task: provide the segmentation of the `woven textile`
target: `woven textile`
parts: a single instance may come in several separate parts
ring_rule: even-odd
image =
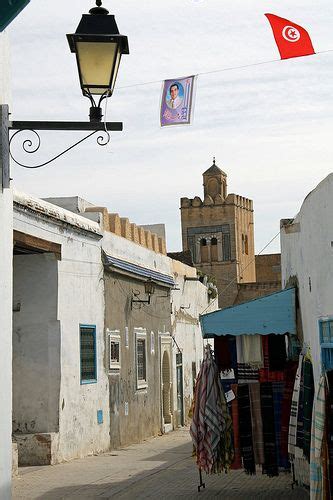
[[[251,411],[252,436],[254,453],[255,463],[261,465],[264,463],[264,451],[263,430],[262,417],[261,412],[260,389],[260,383],[252,383],[254,384],[249,384],[249,388]]]
[[[324,377],[321,377],[316,398],[314,402],[314,406],[312,416],[311,446],[310,457],[310,500],[322,500],[323,496],[323,479],[321,458],[323,449],[323,441],[325,425],[325,381]]]
[[[262,343],[263,357],[264,363],[263,368],[259,369],[259,382],[272,382],[276,381],[276,382],[284,380],[284,374],[283,370],[273,371],[270,365],[269,361],[270,357],[269,352],[269,338],[273,336],[273,337],[277,337],[274,335],[262,335]]]
[[[214,339],[214,348],[215,358],[219,371],[231,370],[232,366],[231,356],[230,354],[228,336],[221,336]]]
[[[323,486],[323,494],[322,496],[323,500],[330,500],[332,499],[332,495],[330,490],[330,486],[328,472],[328,467],[329,463],[328,458],[328,444],[326,438],[327,437],[326,430],[326,426],[325,428],[325,432],[323,440],[322,462]]]
[[[231,410],[233,426],[233,434],[234,456],[234,460],[231,466],[231,469],[241,469],[242,467],[241,453],[240,448],[239,425],[238,396],[237,398],[238,390],[238,384],[232,384],[231,387],[236,397],[232,400],[231,405]]]
[[[288,440],[289,424],[291,413],[291,407],[293,391],[298,364],[298,361],[288,361],[286,366],[285,375],[285,382],[283,398],[282,405],[281,428],[281,438],[280,457],[284,467],[289,468],[288,449]]]
[[[286,349],[285,335],[268,335],[269,357],[269,367],[270,371],[277,371],[284,370],[287,358]]]
[[[241,383],[245,384],[247,383],[258,382],[259,378],[259,372],[257,368],[253,367],[248,364],[242,363],[238,363],[237,369],[238,375],[238,382]]]
[[[223,470],[228,470],[233,460],[232,433],[232,423],[229,415],[225,398],[219,376],[218,368],[212,356],[210,349],[206,348],[204,359],[198,376],[196,385],[195,404],[190,432],[195,450],[198,467],[208,473],[217,473]]]
[[[243,362],[252,366],[258,368],[263,366],[263,359],[262,342],[261,335],[244,335],[241,336],[243,355]]]
[[[299,391],[298,409],[297,416],[297,423],[296,444],[297,447],[303,450],[304,442],[304,386],[304,357],[303,359]]]
[[[328,390],[327,400],[326,407],[326,431],[327,439],[326,439],[328,446],[328,473],[330,490],[333,496],[333,371],[329,371],[331,372],[327,372]]]
[[[264,449],[264,454],[265,462],[263,466],[263,473],[271,477],[278,475],[277,452],[276,447],[275,428],[274,417],[273,398],[272,383],[260,383],[262,419],[263,425]]]
[[[249,391],[249,386],[245,384],[238,386],[238,397],[239,419],[240,445],[241,449],[241,453],[243,460],[243,464],[246,474],[255,474],[256,472],[252,436],[251,413]]]
[[[288,345],[287,354],[288,360],[295,361],[297,361],[301,350],[301,348],[299,340],[296,335],[288,335]]]
[[[273,398],[274,413],[275,435],[276,447],[277,457],[277,462],[278,466],[286,468],[288,464],[286,464],[281,455],[281,427],[282,409],[282,405],[284,390],[284,382],[272,382]]]
[[[289,427],[288,440],[288,451],[291,461],[295,456],[295,452],[297,429],[297,421],[298,411],[299,395],[301,376],[302,366],[303,360],[303,356],[304,355],[300,354],[295,379],[293,391],[292,398],[290,413]]]
[[[303,450],[295,446],[295,457],[293,461],[294,474],[295,480],[299,486],[303,486],[308,487],[310,486],[310,466],[307,460],[303,455]]]
[[[314,396],[314,384],[312,363],[309,358],[305,358],[304,363],[304,390],[303,413],[303,449],[304,455],[310,462],[311,428],[312,416]]]

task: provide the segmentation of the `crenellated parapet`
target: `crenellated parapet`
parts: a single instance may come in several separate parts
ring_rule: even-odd
[[[108,231],[113,233],[153,251],[166,255],[166,244],[165,239],[150,231],[145,229],[142,227],[130,222],[128,218],[121,217],[116,213],[109,213],[106,207],[100,207],[90,206],[85,209],[85,212],[99,212],[102,216],[103,227],[104,231]]]
[[[252,200],[242,196],[234,194],[228,194],[225,200],[222,195],[218,193],[214,198],[210,195],[206,194],[203,201],[198,195],[191,199],[185,197],[181,198],[181,209],[192,208],[196,208],[210,206],[232,205],[253,212],[253,202]]]

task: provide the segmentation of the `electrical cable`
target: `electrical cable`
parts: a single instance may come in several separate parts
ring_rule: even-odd
[[[236,66],[232,66],[204,72],[200,72],[193,75],[194,76],[199,76],[230,71],[249,68],[272,63],[285,61],[281,59],[274,59],[272,60],[262,61],[254,63],[247,64]],[[117,90],[120,90],[135,87],[148,85],[162,82],[165,81],[160,79],[156,80],[139,83],[121,86],[122,87],[117,87]],[[325,53],[333,52],[333,49],[327,49],[329,50],[318,51],[314,54],[310,55],[326,54]],[[299,56],[298,59],[309,56]]]
[[[281,228],[278,233],[263,247],[257,255],[260,255],[281,233]],[[237,281],[237,277],[236,277],[232,279],[224,289],[220,292],[219,291],[219,296],[220,294],[222,295],[233,283]],[[243,273],[255,260],[256,255],[242,270]],[[205,313],[205,311],[209,308],[211,304],[209,304],[204,310],[201,314],[201,315]]]

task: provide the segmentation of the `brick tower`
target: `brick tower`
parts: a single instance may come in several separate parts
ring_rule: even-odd
[[[181,208],[182,240],[183,250],[190,250],[195,266],[206,274],[215,276],[219,293],[219,307],[223,308],[234,304],[237,296],[239,283],[252,283],[256,281],[254,242],[253,201],[238,195],[227,193],[227,174],[216,165],[214,157],[212,166],[203,173],[204,196],[203,201],[197,195],[193,199],[181,198]]]

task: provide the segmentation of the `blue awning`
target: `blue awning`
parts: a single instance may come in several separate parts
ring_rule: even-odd
[[[121,259],[109,256],[104,253],[103,256],[104,265],[108,268],[121,271],[124,273],[129,274],[135,277],[139,277],[143,278],[150,279],[155,282],[166,285],[170,287],[174,287],[175,283],[173,277],[138,265],[132,263]]]
[[[202,315],[200,320],[203,338],[210,338],[216,336],[230,335],[273,334],[296,334],[295,288],[290,288],[275,293],[252,300],[248,302]]]

